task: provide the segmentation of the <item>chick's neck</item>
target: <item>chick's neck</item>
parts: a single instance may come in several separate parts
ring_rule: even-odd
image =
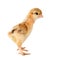
[[[26,22],[27,24],[31,26],[34,24],[35,20],[36,19],[32,19],[34,18],[30,15],[28,17],[27,15]]]

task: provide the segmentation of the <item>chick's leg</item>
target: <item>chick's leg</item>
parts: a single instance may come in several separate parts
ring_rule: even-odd
[[[18,41],[17,44],[19,52],[19,54],[24,55],[29,55],[30,53],[23,52],[28,50],[25,50],[25,47],[20,47],[22,46],[22,42],[20,41]]]

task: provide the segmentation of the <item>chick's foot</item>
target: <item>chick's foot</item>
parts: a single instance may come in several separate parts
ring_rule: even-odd
[[[19,50],[19,54],[24,55],[22,56],[26,55],[30,55],[30,53],[26,53],[28,50],[25,49],[25,47],[21,47],[21,48],[16,49]]]

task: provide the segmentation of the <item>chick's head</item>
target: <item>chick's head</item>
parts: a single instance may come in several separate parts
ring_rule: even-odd
[[[37,19],[43,17],[42,12],[39,8],[34,8],[30,10],[29,15],[30,16],[34,19],[36,20]]]

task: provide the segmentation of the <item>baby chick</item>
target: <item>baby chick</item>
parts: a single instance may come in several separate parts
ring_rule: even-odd
[[[36,20],[37,19],[43,17],[42,15],[42,11],[38,8],[34,8],[32,9],[31,9],[26,18],[23,22],[13,27],[13,28],[9,33],[8,31],[8,36],[17,44],[18,48],[19,51],[21,55],[27,55],[30,54],[25,52],[28,50],[25,50],[25,47],[22,47],[23,42],[24,42],[31,32],[32,30],[33,25]]]

